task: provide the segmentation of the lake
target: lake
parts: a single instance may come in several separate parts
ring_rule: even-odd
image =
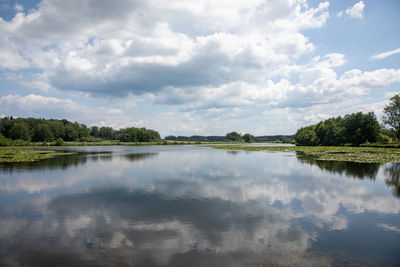
[[[400,266],[400,164],[375,164],[323,161],[290,153],[230,151],[193,146],[165,146],[119,147],[75,147],[69,149],[82,152],[78,155],[60,157],[33,163],[0,164],[0,266],[279,266]]]

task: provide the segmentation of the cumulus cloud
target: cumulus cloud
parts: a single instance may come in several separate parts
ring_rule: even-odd
[[[0,35],[0,69],[4,69],[15,70],[29,67],[29,62],[24,56],[21,52],[17,44],[10,42],[8,38],[5,36]]]
[[[341,11],[338,13],[338,17],[348,16],[350,18],[363,18],[363,13],[365,6],[364,2],[363,1],[359,1],[359,2],[355,4],[351,7],[347,8],[345,11]]]
[[[377,60],[386,58],[387,57],[397,54],[399,54],[400,52],[400,48],[399,48],[389,51],[381,53],[371,56],[371,59]]]
[[[169,87],[184,88],[196,86],[220,86],[239,81],[253,82],[260,77],[270,73],[302,55],[314,51],[314,46],[300,30],[322,27],[328,18],[328,2],[321,3],[316,7],[310,8],[305,1],[280,1],[273,5],[260,0],[211,3],[205,0],[195,4],[191,1],[133,1],[119,0],[111,5],[109,1],[66,1],[55,0],[41,2],[37,10],[28,14],[18,13],[10,22],[0,21],[0,29],[4,34],[4,42],[11,50],[5,54],[12,57],[12,60],[2,60],[1,68],[10,69],[33,67],[41,68],[52,86],[59,89],[87,92],[93,95],[102,95],[125,96],[129,94],[140,95],[149,92],[157,92]]]
[[[326,55],[322,58],[316,57],[307,64],[298,68],[300,81],[293,84],[290,80],[283,78],[276,82],[271,79],[267,79],[256,84],[249,82],[234,82],[215,87],[197,87],[186,89],[170,87],[162,92],[155,95],[153,101],[156,103],[176,105],[183,104],[191,104],[185,108],[200,110],[211,108],[224,108],[229,107],[252,106],[256,105],[265,107],[269,106],[276,107],[306,107],[318,104],[339,102],[350,96],[358,96],[367,94],[373,89],[384,88],[394,83],[400,82],[400,69],[383,69],[367,72],[356,69],[348,70],[340,76],[335,72],[334,68],[345,64],[347,58],[342,54],[335,53]]]

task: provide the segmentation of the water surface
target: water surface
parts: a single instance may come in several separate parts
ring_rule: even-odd
[[[65,156],[34,163],[0,164],[0,265],[9,266],[186,266],[266,266],[276,265],[337,266],[359,265],[400,266],[400,164],[374,164],[320,161],[307,157],[297,157],[295,153],[228,151],[192,146],[151,146],[147,147],[85,147],[71,148],[85,153],[72,156]]]

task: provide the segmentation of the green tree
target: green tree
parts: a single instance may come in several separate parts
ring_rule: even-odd
[[[398,141],[400,141],[400,95],[396,94],[390,99],[390,103],[386,106],[385,105],[384,112],[383,110],[384,116],[383,115],[382,120],[384,124],[389,126],[390,127],[395,131],[396,135]]]
[[[114,135],[114,130],[110,127],[101,127],[99,130],[99,137],[104,139],[111,140],[113,139]]]
[[[54,138],[56,139],[65,137],[65,127],[63,122],[59,120],[50,120],[48,123],[49,126],[52,132]]]
[[[313,125],[311,126],[303,127],[297,130],[297,131],[294,136],[295,141],[297,145],[311,146],[318,145],[319,143],[319,141],[317,135],[315,131],[315,126]]]
[[[85,124],[79,124],[78,132],[79,138],[81,138],[88,137],[90,133],[89,129],[88,128]]]
[[[42,123],[37,125],[34,134],[34,141],[39,142],[45,142],[49,141],[50,142],[54,140],[54,137],[50,127],[46,124]]]
[[[380,127],[375,115],[372,111],[364,115],[361,111],[360,112],[347,115],[343,118],[343,125],[345,129],[345,136],[346,142],[357,145],[361,144],[365,142],[376,142],[379,134]]]
[[[142,142],[147,142],[151,141],[151,134],[145,129],[147,128],[140,128],[137,133],[137,141]]]
[[[55,145],[58,146],[64,146],[64,144],[65,144],[63,139],[62,138],[58,138],[55,142]]]
[[[67,141],[73,141],[78,138],[78,132],[73,125],[74,124],[67,124],[65,127],[65,137],[63,139]]]
[[[148,129],[148,133],[149,132],[151,137],[151,141],[156,141],[161,140],[161,136],[160,135],[157,131],[150,129]]]
[[[14,124],[9,131],[9,137],[14,140],[19,139],[27,141],[30,141],[30,137],[31,139],[29,128],[27,124],[23,122],[18,122]]]
[[[125,142],[137,142],[138,140],[138,130],[139,129],[131,127],[133,128],[128,128],[121,130],[120,139],[119,137],[120,141]]]
[[[339,119],[332,118],[327,120],[326,120],[317,124],[315,130],[315,132],[318,138],[319,142],[320,145],[327,146],[336,146],[341,144],[342,140],[342,130],[338,124],[337,121]]]
[[[11,140],[10,140],[6,138],[0,133],[0,146],[7,146],[11,144]]]
[[[244,137],[242,137],[245,142],[250,143],[251,143],[255,141],[255,137],[252,135],[248,133],[247,133],[242,136]]]
[[[364,114],[362,121],[362,133],[365,139],[365,141],[372,142],[376,142],[378,139],[380,131],[380,127],[381,128],[374,112],[370,112],[366,114]]]
[[[90,135],[94,137],[99,137],[99,128],[96,126],[92,126],[90,130]]]
[[[13,117],[5,117],[1,119],[0,128],[0,132],[4,137],[9,138],[9,132],[10,130],[13,126],[15,122],[16,121],[11,118]]]
[[[231,132],[227,134],[226,133],[225,139],[229,141],[242,141],[242,137],[237,132],[233,131],[234,132]]]

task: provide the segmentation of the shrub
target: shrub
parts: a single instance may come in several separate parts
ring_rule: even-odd
[[[30,142],[25,140],[19,139],[15,140],[14,139],[11,143],[12,146],[26,146],[30,145]]]
[[[56,138],[55,145],[58,146],[64,146],[65,144],[63,139],[62,138],[58,138],[57,140]]]
[[[9,146],[11,144],[11,140],[7,138],[4,137],[4,136],[0,134],[0,146]]]
[[[389,143],[390,139],[389,137],[383,134],[379,134],[378,138],[377,139],[377,143],[384,144],[385,144]]]

